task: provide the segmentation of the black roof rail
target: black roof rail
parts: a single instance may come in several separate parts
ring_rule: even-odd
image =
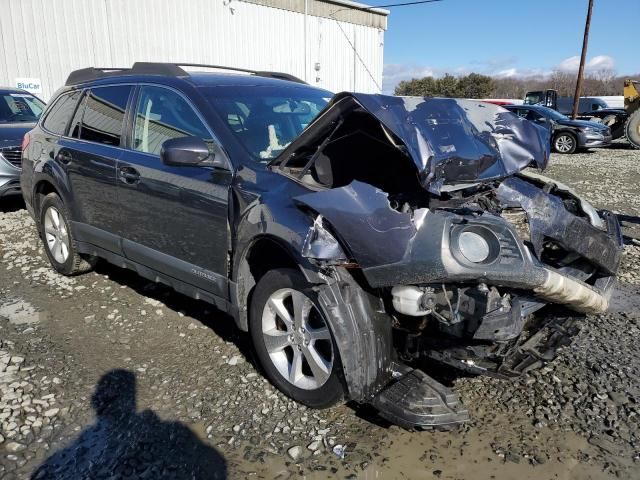
[[[169,63],[135,62],[131,68],[105,67],[92,67],[78,70],[71,72],[66,81],[66,85],[71,85],[113,76],[146,74],[149,75],[160,75],[180,77],[187,77],[188,73],[176,65]]]
[[[223,70],[236,71],[252,74],[257,76],[273,78],[291,81],[306,84],[306,82],[299,78],[287,73],[270,71],[258,71],[249,69],[234,67],[230,67],[218,65],[201,64],[193,63],[176,63],[175,65],[182,67],[200,67]]]
[[[297,77],[286,73],[266,71],[256,71],[242,68],[203,64],[191,63],[172,63],[150,62],[135,62],[131,68],[99,67],[93,67],[81,69],[71,72],[66,81],[66,86],[82,83],[112,76],[131,75],[158,75],[178,77],[188,77],[189,73],[181,67],[199,67],[248,73],[253,75],[291,81],[305,84],[307,83]]]

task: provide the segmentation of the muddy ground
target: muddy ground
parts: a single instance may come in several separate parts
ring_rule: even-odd
[[[231,320],[204,303],[194,301],[102,262],[95,272],[71,279],[59,276],[49,268],[32,222],[20,200],[0,200],[0,479],[247,478],[432,478],[449,479],[512,478],[563,479],[640,478],[640,313],[640,248],[632,238],[640,236],[640,153],[619,144],[613,148],[567,156],[553,156],[548,175],[573,186],[598,207],[614,210],[623,222],[627,241],[618,291],[610,314],[585,318],[574,342],[546,367],[512,382],[458,375],[449,380],[470,411],[473,422],[454,432],[407,432],[383,422],[369,409],[350,404],[318,412],[295,404],[269,386],[253,363],[246,336],[236,331]]]

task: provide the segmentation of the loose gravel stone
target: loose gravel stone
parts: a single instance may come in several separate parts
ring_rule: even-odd
[[[304,458],[303,453],[304,455],[304,451],[302,447],[297,445],[292,447],[287,450],[287,453],[292,460],[296,462],[300,461]]]

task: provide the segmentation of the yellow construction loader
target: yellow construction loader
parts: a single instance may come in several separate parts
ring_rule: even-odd
[[[624,108],[628,115],[625,126],[625,134],[630,144],[640,150],[640,81],[626,79],[624,85]]]

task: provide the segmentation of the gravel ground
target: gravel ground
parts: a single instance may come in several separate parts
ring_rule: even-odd
[[[48,265],[31,220],[19,201],[3,199],[0,205],[0,478],[76,479],[173,478],[321,478],[515,478],[640,478],[640,380],[638,376],[640,320],[640,246],[632,239],[640,237],[640,153],[619,144],[614,148],[567,156],[553,156],[548,175],[569,184],[599,207],[614,210],[622,221],[627,237],[619,288],[610,314],[585,318],[573,343],[545,368],[510,382],[478,377],[457,377],[451,383],[471,412],[473,421],[456,432],[408,432],[387,425],[366,408],[343,406],[321,411],[310,410],[287,399],[268,384],[253,364],[246,336],[236,331],[230,319],[202,302],[197,302],[102,262],[94,273],[72,278],[58,276]]]

